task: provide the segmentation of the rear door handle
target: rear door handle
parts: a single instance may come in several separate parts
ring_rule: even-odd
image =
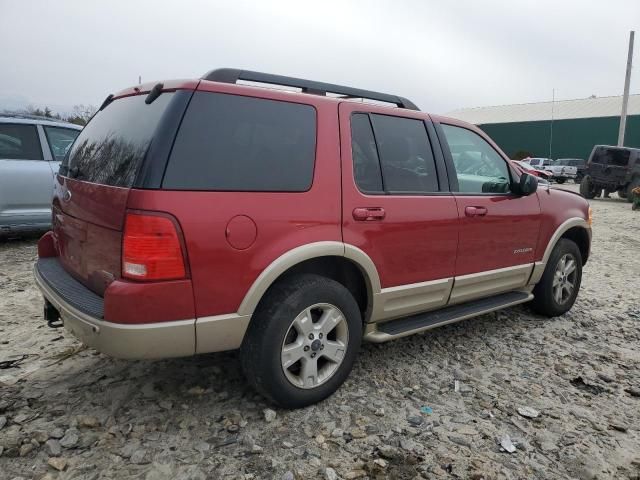
[[[358,207],[353,210],[353,218],[358,221],[366,221],[381,220],[385,218],[386,214],[385,210],[380,207]]]
[[[485,216],[488,212],[487,208],[479,206],[469,206],[465,207],[465,215],[468,217]]]

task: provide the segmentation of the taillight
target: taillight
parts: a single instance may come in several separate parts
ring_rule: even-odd
[[[180,239],[174,223],[171,219],[164,216],[133,213],[127,213],[124,231],[122,259],[122,277],[137,280],[165,280],[180,279],[186,276],[185,264]]]

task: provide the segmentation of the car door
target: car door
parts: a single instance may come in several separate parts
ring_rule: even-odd
[[[432,124],[426,115],[417,112],[345,102],[339,106],[341,145],[343,204],[343,238],[345,243],[357,247],[372,259],[378,272],[382,289],[376,300],[371,320],[376,321],[389,319],[438,307],[446,304],[452,285],[458,236],[458,214],[454,197],[448,190],[444,161]]]
[[[40,141],[40,136],[36,124],[17,123],[0,123],[0,225],[4,229],[20,227],[38,227],[50,224],[51,218],[50,207],[53,188],[52,172],[48,162],[44,157]]]
[[[510,168],[507,158],[497,148],[480,130],[466,125],[441,122],[437,127],[447,162],[451,190],[455,192],[460,225],[459,239],[456,260],[454,286],[449,303],[458,303],[518,288],[526,285],[532,271],[540,221],[540,208],[537,194],[526,196],[515,195],[511,190],[511,183],[516,177],[515,170]]]

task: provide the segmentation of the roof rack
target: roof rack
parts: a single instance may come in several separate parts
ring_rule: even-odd
[[[300,88],[303,93],[313,94],[326,96],[327,92],[346,96],[348,98],[359,98],[379,101],[394,104],[402,108],[419,111],[419,109],[414,103],[407,99],[399,96],[321,82],[259,72],[238,69],[226,68],[222,68],[207,72],[202,78],[204,80],[235,84],[238,80]]]

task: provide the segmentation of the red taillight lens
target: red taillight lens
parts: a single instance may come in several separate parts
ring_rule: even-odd
[[[167,280],[184,278],[186,274],[185,266],[180,239],[174,223],[168,218],[163,216],[128,213],[126,217],[124,232],[122,259],[122,277],[139,280]]]

